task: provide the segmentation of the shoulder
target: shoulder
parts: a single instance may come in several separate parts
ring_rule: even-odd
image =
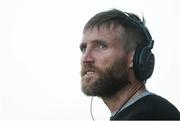
[[[133,104],[140,105],[142,105],[147,107],[156,108],[158,107],[160,109],[164,108],[168,108],[172,109],[177,110],[174,105],[164,98],[160,96],[156,95],[148,95],[142,98]]]
[[[159,96],[155,95],[148,95],[140,99],[128,107],[117,113],[114,117],[118,119],[180,119],[180,114],[176,107],[168,101],[165,99]]]
[[[179,113],[179,112],[175,106],[167,100],[164,98],[160,96],[156,95],[150,95],[146,96],[142,98],[134,104],[138,106],[139,104],[140,108],[142,106],[147,109],[150,109],[148,110],[158,113],[162,113],[160,112],[165,113],[170,113],[170,114],[174,112],[175,113]]]

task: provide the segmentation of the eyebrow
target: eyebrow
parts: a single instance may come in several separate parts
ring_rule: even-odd
[[[104,43],[108,43],[106,41],[102,40],[93,40],[92,43],[95,44]]]
[[[104,43],[108,43],[106,41],[97,39],[98,40],[93,40],[89,43],[95,44]],[[86,42],[82,42],[80,45],[80,47],[84,46],[88,43]]]

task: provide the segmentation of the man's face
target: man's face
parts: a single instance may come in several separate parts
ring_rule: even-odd
[[[99,30],[96,28],[91,29],[87,30],[84,32],[80,48],[82,52],[81,63],[81,78],[82,76],[81,84],[82,90],[86,95],[90,96],[109,97],[111,96],[128,84],[128,73],[127,56],[123,49],[121,42],[119,39],[119,32],[124,30],[121,29],[123,28],[115,29],[108,29],[104,27],[100,27]]]

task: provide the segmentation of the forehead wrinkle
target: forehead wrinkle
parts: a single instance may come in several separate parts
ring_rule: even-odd
[[[113,23],[106,25],[107,24],[103,24],[99,26],[95,26],[86,30],[87,31],[94,31],[92,30],[100,31],[107,30],[111,33],[114,32],[112,33],[116,33],[116,35],[120,40],[124,39],[125,34],[126,36],[125,32],[126,34],[125,29],[122,25],[118,25],[114,23]]]
[[[96,33],[98,36],[98,32],[100,32],[107,35],[104,35],[107,37],[105,38],[101,39],[101,38],[98,40],[102,40],[104,39],[104,41],[109,41],[110,38],[110,40],[113,39],[120,42],[120,43],[123,47],[124,49],[125,41],[126,41],[125,36],[126,35],[124,27],[120,25],[114,24],[110,24],[112,25],[108,26],[104,24],[100,26],[99,25],[99,29],[97,26],[92,27],[94,28],[85,29],[87,30],[83,32],[83,34],[87,34]],[[89,40],[83,40],[84,42],[87,41],[91,41]],[[112,36],[113,35],[115,36]]]

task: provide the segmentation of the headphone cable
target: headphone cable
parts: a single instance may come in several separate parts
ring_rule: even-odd
[[[93,95],[91,98],[90,108],[90,112],[92,120],[95,121],[95,119],[93,115],[92,107],[93,103]],[[145,85],[146,81],[144,81],[144,82],[135,92],[135,93],[133,93],[129,99],[128,100],[138,91],[140,89]]]
[[[93,99],[93,95],[91,98],[90,108],[90,112],[92,120],[95,121],[92,111],[92,107]]]

